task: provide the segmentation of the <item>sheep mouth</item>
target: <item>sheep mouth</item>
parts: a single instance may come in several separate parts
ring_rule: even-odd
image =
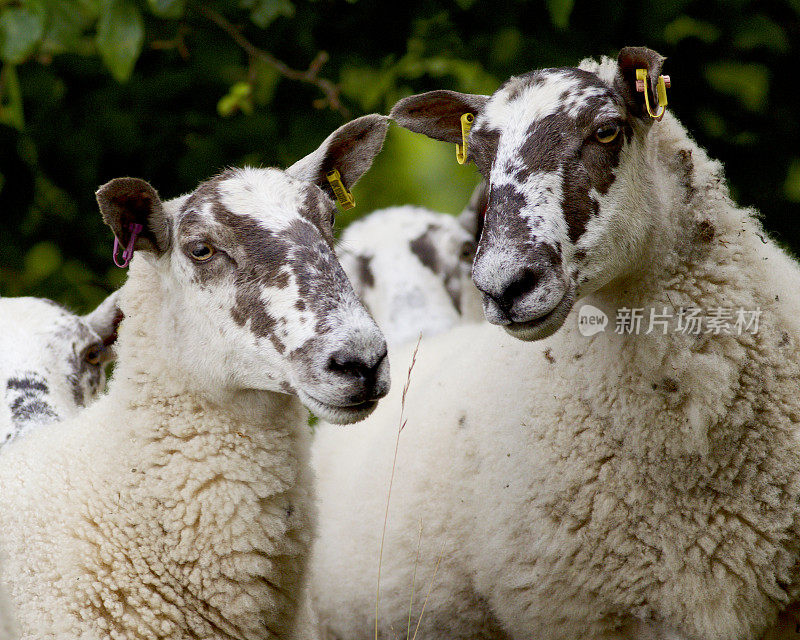
[[[524,322],[511,322],[503,326],[507,333],[517,339],[524,341],[535,341],[549,337],[561,328],[574,304],[576,296],[576,288],[571,281],[570,286],[558,304],[549,312],[542,316]]]
[[[298,394],[301,401],[306,407],[310,411],[319,418],[331,423],[344,425],[358,422],[364,419],[373,412],[378,403],[378,400],[368,400],[360,403],[347,405],[340,405],[322,401],[299,390]]]

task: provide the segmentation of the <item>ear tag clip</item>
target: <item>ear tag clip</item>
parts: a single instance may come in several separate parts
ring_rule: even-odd
[[[337,201],[341,208],[345,211],[355,207],[355,201],[352,193],[347,190],[342,181],[338,170],[334,169],[326,174],[327,179],[333,191]]]
[[[475,118],[472,113],[465,113],[460,117],[462,138],[462,145],[456,144],[456,157],[459,164],[465,164],[467,158],[468,146],[468,136]]]
[[[646,109],[649,115],[653,118],[660,121],[663,117],[668,103],[667,98],[667,88],[671,88],[671,81],[669,76],[660,75],[657,82],[656,91],[659,110],[654,114],[652,110],[649,101],[649,94],[646,89],[647,73],[647,69],[636,69],[636,91],[644,93]]]
[[[131,233],[131,236],[127,246],[121,254],[121,263],[118,259],[117,254],[122,245],[117,237],[115,235],[112,257],[115,265],[121,268],[126,268],[129,264],[133,256],[135,242],[138,236],[144,227],[140,224],[136,223],[130,223],[128,227]]]

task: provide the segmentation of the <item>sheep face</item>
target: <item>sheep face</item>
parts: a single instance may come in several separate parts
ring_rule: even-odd
[[[332,228],[335,206],[325,185],[326,162],[338,168],[348,187],[362,174],[380,148],[386,128],[385,118],[367,116],[368,121],[344,126],[318,150],[289,169],[232,169],[200,185],[193,193],[163,204],[148,183],[126,177],[110,182],[97,192],[104,219],[124,237],[124,220],[143,221],[141,251],[157,268],[164,292],[163,321],[182,361],[174,363],[189,372],[202,370],[206,387],[231,390],[252,389],[296,394],[307,407],[330,422],[347,423],[364,418],[389,389],[385,339],[356,296],[334,254]],[[352,154],[357,154],[361,169],[354,169]],[[331,159],[325,150],[337,151],[342,155]]]
[[[0,392],[4,395],[0,406],[0,447],[34,427],[70,417],[94,399],[105,386],[105,365],[113,356],[112,345],[118,320],[116,294],[112,294],[97,310],[83,317],[75,315],[50,300],[34,298],[0,298],[0,323],[3,327],[0,337]]]
[[[546,69],[511,78],[491,96],[478,96],[441,91],[410,97],[398,103],[391,113],[402,126],[450,142],[460,142],[460,115],[471,111],[476,117],[469,138],[469,154],[488,183],[488,204],[473,271],[473,280],[482,293],[485,317],[519,339],[532,340],[549,336],[561,327],[575,300],[632,271],[646,248],[652,224],[647,214],[651,180],[648,175],[645,143],[652,119],[643,111],[643,94],[636,92],[635,69],[647,68],[649,95],[653,95],[663,58],[646,48],[622,49],[617,63],[585,64],[586,68]]]
[[[474,238],[456,217],[414,207],[398,207],[375,212],[349,226],[342,235],[338,250],[339,258],[357,293],[374,315],[390,343],[397,344],[416,340],[419,334],[432,335],[446,330],[461,321],[467,289],[472,287],[469,276],[476,245]]]

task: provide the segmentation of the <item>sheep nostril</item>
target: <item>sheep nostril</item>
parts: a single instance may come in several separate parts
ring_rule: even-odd
[[[388,352],[384,351],[371,365],[365,359],[356,354],[340,353],[335,353],[329,358],[328,367],[330,371],[351,377],[356,381],[367,386],[374,386],[381,365],[386,358]]]
[[[535,271],[528,269],[524,269],[516,278],[507,285],[501,295],[493,298],[498,305],[504,312],[509,313],[516,300],[525,296],[536,288],[540,279]]]

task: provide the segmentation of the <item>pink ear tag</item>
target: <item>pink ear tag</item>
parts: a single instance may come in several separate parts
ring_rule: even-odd
[[[112,257],[115,265],[121,268],[126,268],[129,264],[133,256],[134,250],[134,245],[138,235],[142,231],[143,227],[141,224],[135,223],[130,223],[128,227],[131,233],[131,236],[127,246],[123,251],[121,255],[121,263],[118,259],[117,254],[122,245],[117,237],[115,235]]]

